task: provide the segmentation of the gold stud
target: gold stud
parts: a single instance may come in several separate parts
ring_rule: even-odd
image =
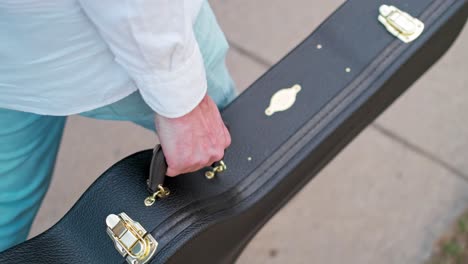
[[[348,73],[351,72],[351,68],[348,67],[344,70]]]
[[[205,177],[210,180],[214,178],[215,177],[215,173],[212,171],[209,171],[205,172]]]

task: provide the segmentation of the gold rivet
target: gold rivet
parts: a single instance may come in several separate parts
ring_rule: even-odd
[[[348,73],[351,72],[351,68],[348,67],[344,70]]]
[[[148,206],[152,206],[155,202],[155,198],[151,196],[148,197],[144,200],[145,206],[150,207]]]
[[[248,157],[247,160],[250,161],[252,160],[252,157]]]
[[[316,47],[318,48],[316,49],[322,49],[322,45],[320,44],[319,43]]]
[[[209,171],[205,172],[205,177],[210,180],[214,178],[215,177],[215,173],[212,171]]]

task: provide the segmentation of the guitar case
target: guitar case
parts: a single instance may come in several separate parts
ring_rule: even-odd
[[[173,178],[167,177],[152,201],[148,189],[148,176],[153,161],[153,172],[164,173],[163,165],[154,165],[157,154],[150,150],[139,152],[119,161],[98,178],[59,222],[43,233],[0,254],[0,263],[184,263],[233,263],[258,230],[356,136],[444,54],[456,38],[466,21],[468,14],[468,0],[348,0],[299,45],[274,66],[222,111],[222,117],[229,126],[233,144],[226,150],[222,165]]]

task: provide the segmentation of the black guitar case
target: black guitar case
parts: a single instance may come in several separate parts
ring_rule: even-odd
[[[449,47],[465,24],[468,14],[468,0],[348,0],[295,49],[253,84],[222,112],[223,118],[229,125],[232,136],[232,146],[226,151],[224,159],[227,168],[208,175],[213,179],[207,179],[205,170],[165,180],[164,185],[170,192],[168,196],[156,195],[154,205],[144,205],[149,194],[147,182],[153,152],[149,150],[137,153],[118,162],[97,179],[67,214],[55,225],[39,236],[0,253],[0,263],[136,263],[233,263],[246,245],[264,223],[325,166],[335,155],[428,69]],[[395,6],[414,18],[390,7]]]

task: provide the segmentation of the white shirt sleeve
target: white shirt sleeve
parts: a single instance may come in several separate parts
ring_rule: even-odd
[[[193,32],[193,26],[203,0],[79,0],[84,11],[96,26],[114,54],[116,61],[126,69],[136,84],[145,102],[157,113],[166,117],[173,118],[183,116],[195,108],[206,94],[207,88],[206,76],[202,56]]]

